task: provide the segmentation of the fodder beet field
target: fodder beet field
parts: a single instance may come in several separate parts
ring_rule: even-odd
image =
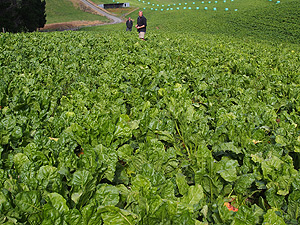
[[[300,72],[299,45],[282,42],[268,42],[222,35],[152,31],[147,34],[147,42],[139,41],[136,33],[114,32],[86,32],[77,32],[14,34],[0,34],[0,223],[8,225],[18,224],[31,225],[90,225],[111,224],[178,225],[225,224],[243,225],[266,224],[300,224]]]

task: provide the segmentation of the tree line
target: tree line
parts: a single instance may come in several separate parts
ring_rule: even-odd
[[[46,4],[45,0],[0,0],[0,26],[1,30],[9,32],[32,32],[39,28],[44,27],[46,20],[45,8]]]

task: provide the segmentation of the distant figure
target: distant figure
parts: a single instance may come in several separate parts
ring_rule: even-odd
[[[141,11],[139,11],[139,16],[137,20],[137,25],[134,27],[136,27],[138,32],[139,32],[139,38],[143,40],[144,40],[144,38],[146,31],[147,21],[145,17],[143,16],[143,12]]]
[[[129,18],[126,22],[126,28],[127,26],[126,31],[132,31],[133,24],[133,20],[132,22],[131,17],[129,17]]]

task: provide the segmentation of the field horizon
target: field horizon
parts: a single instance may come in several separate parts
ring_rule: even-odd
[[[195,34],[200,33],[246,37],[252,37],[268,41],[278,41],[295,43],[299,43],[300,37],[300,26],[298,22],[300,18],[299,10],[298,9],[300,5],[299,1],[293,0],[287,0],[277,4],[273,1],[261,0],[257,0],[239,1],[239,0],[223,2],[224,1],[183,1],[176,0],[174,1],[166,1],[167,3],[163,4],[159,1],[153,1],[149,6],[147,1],[144,3],[136,1],[128,1],[143,10],[144,14],[148,20],[148,32],[154,32],[158,30],[164,32],[188,33]],[[103,26],[87,28],[81,29],[87,31],[124,30],[124,24],[118,24],[110,26]],[[137,12],[127,15],[136,20]],[[193,18],[190,22],[189,18]]]

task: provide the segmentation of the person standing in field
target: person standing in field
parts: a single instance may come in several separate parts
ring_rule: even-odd
[[[141,11],[139,11],[139,15],[137,21],[137,25],[134,27],[136,27],[138,32],[139,32],[139,38],[143,40],[144,40],[144,38],[146,31],[147,21],[145,17],[143,16],[143,12]]]
[[[127,26],[126,31],[132,31],[133,24],[133,20],[132,22],[131,17],[129,17],[129,18],[126,22],[126,28]]]

